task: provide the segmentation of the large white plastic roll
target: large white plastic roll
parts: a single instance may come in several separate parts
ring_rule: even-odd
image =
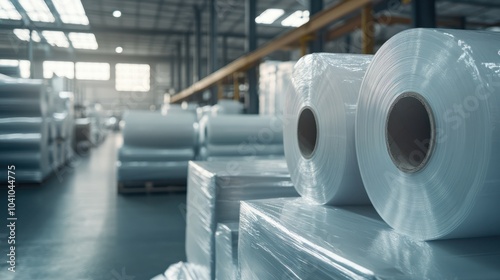
[[[369,196],[377,211],[388,224],[398,231],[422,240],[479,236],[500,234],[500,38],[500,34],[492,32],[453,30],[413,29],[398,34],[385,43],[377,53],[368,69],[360,90],[356,124],[356,147],[362,177]]]
[[[357,161],[354,138],[354,130],[356,107],[359,88],[364,75],[372,57],[368,55],[334,54],[312,54],[304,57],[298,61],[295,67],[292,80],[295,90],[290,91],[286,98],[284,118],[284,141],[285,155],[295,188],[304,197],[320,204],[364,204],[369,202],[360,177]]]
[[[197,126],[195,116],[191,114],[184,113],[163,115],[157,112],[137,111],[130,111],[125,113],[124,118],[125,126],[123,131],[124,145],[130,146],[156,148],[164,148],[169,149],[193,147],[197,144]]]

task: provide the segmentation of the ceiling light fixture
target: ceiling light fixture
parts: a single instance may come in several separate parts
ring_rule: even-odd
[[[278,9],[270,8],[272,9],[268,9],[263,12],[258,16],[255,18],[255,22],[261,24],[271,24],[284,14],[284,10],[282,9]]]
[[[119,46],[118,47],[117,46],[115,50],[116,52],[117,53],[122,53],[123,52],[123,48]]]
[[[120,12],[122,11],[117,10],[113,11],[113,17],[117,18],[121,17],[122,13]]]
[[[72,44],[75,49],[85,49],[94,50],[98,49],[98,46],[95,35],[91,33],[78,33],[72,32],[68,35]]]

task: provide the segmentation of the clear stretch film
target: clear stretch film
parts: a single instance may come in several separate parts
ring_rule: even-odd
[[[331,54],[320,53],[308,55],[299,60],[295,66],[292,79],[295,90],[291,90],[286,97],[284,120],[284,143],[285,155],[295,188],[302,196],[321,204],[365,204],[370,202],[363,186],[357,162],[354,138],[354,130],[356,107],[359,89],[365,72],[371,60],[372,55]]]
[[[356,148],[361,174],[368,194],[373,205],[384,220],[397,231],[422,240],[495,235],[500,234],[500,142],[500,34],[495,32],[433,29],[412,29],[398,34],[385,43],[374,57],[361,86],[356,123]]]
[[[241,279],[302,279],[306,280],[319,279],[396,279],[500,279],[500,237],[468,238],[429,242],[417,241],[390,228],[377,214],[371,206],[351,206],[337,207],[326,205],[314,205],[301,198],[284,198],[242,202],[240,210],[238,257]]]

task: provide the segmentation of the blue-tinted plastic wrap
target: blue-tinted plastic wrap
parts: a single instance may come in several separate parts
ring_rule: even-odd
[[[238,222],[240,201],[244,200],[255,199],[298,196],[291,182],[285,161],[278,160],[243,161],[232,160],[228,161],[198,162],[190,162],[188,173],[187,205],[186,252],[188,262],[206,267],[210,278],[215,278],[215,234],[218,223]]]
[[[239,237],[239,260],[241,279],[500,279],[500,237],[447,240],[429,242],[417,241],[396,232],[385,223],[371,206],[335,207],[309,204],[302,197],[293,199],[273,199],[257,201],[242,202]]]
[[[238,237],[239,223],[219,223],[217,227],[216,235],[215,239],[216,247],[216,280],[234,280],[239,279],[238,264]]]

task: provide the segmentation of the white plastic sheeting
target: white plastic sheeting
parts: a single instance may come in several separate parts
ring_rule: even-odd
[[[188,262],[205,267],[208,272],[207,278],[215,279],[215,235],[217,223],[239,222],[239,207],[242,200],[298,196],[290,180],[290,176],[284,161],[276,160],[244,161],[233,160],[224,162],[190,162],[189,169],[187,196],[186,254]]]
[[[498,279],[500,275],[500,237],[468,239],[444,240],[432,242],[416,241],[391,229],[377,214],[371,206],[355,206],[340,208],[322,205],[314,205],[301,198],[288,198],[246,202],[242,202],[239,237],[239,260],[241,279],[403,279]]]
[[[400,232],[421,240],[494,235],[500,234],[500,145],[500,57],[499,52],[500,34],[494,32],[432,29],[412,29],[398,34],[385,43],[377,53],[368,69],[361,87],[356,124],[356,147],[361,174],[370,199],[377,211],[388,224]]]
[[[293,77],[293,89],[289,90],[286,96],[284,122],[284,140],[285,154],[292,179],[297,190],[302,196],[320,204],[368,204],[369,200],[362,182],[356,157],[355,140],[355,120],[358,95],[363,77],[372,57],[368,55],[334,54],[319,53],[305,56],[298,61],[294,68]]]

